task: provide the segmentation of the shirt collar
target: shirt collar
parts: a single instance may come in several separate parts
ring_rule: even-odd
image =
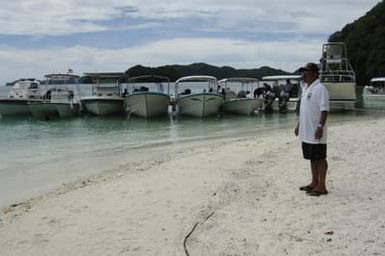
[[[315,79],[310,85],[304,84],[305,86],[305,88],[310,89],[308,88],[315,87],[313,86],[319,82],[319,78]]]

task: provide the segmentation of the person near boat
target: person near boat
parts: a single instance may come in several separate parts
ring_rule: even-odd
[[[290,79],[287,79],[285,84],[283,85],[282,90],[280,93],[279,102],[279,110],[282,114],[283,113],[287,112],[287,102],[289,101],[291,94],[291,93],[293,86],[290,82]]]

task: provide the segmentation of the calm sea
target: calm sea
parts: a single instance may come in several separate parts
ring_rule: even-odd
[[[143,149],[164,150],[164,145],[171,147],[182,147],[188,142],[240,136],[252,136],[256,135],[267,136],[274,131],[293,129],[297,121],[296,113],[280,114],[276,113],[268,115],[261,113],[254,116],[227,116],[202,119],[196,118],[182,118],[178,120],[167,118],[152,120],[147,120],[138,118],[112,117],[92,117],[88,116],[64,119],[56,119],[48,121],[38,120],[31,117],[5,118],[0,118],[0,207],[45,191],[66,181],[116,167],[120,164],[127,163],[133,159],[138,151]],[[340,114],[330,114],[330,123],[345,122],[365,118],[383,118],[385,112],[360,109]],[[0,96],[6,95],[9,88],[0,85]]]

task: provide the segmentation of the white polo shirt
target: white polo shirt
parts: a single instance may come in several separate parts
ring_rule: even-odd
[[[299,132],[299,137],[300,141],[312,144],[327,144],[327,128],[325,124],[323,131],[323,135],[320,140],[316,140],[314,135],[317,128],[319,124],[321,113],[323,111],[329,111],[329,94],[327,90],[324,85],[320,83],[319,79],[316,79],[313,83],[308,86],[305,84],[302,85],[302,93],[300,107]]]

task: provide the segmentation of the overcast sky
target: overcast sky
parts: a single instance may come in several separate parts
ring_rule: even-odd
[[[77,75],[89,71],[125,71],[128,67],[138,64],[152,67],[170,64],[188,64],[199,62],[220,66],[231,66],[237,68],[258,68],[262,66],[270,66],[291,72],[306,62],[319,60],[322,43],[326,42],[329,35],[363,15],[380,1],[374,0],[325,0],[321,1],[297,0],[232,0],[197,0],[193,1],[177,0],[19,0],[10,1],[1,0],[0,7],[0,84],[24,77],[35,77],[40,79],[47,73],[63,73],[71,67]]]

